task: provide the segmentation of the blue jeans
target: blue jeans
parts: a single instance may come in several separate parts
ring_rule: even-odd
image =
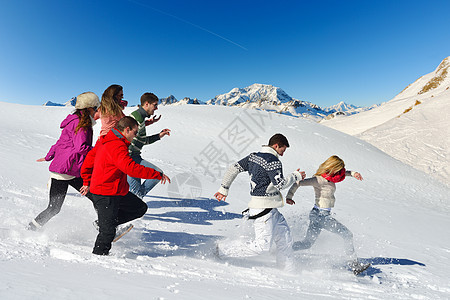
[[[141,178],[138,178],[127,176],[127,180],[129,184],[130,188],[130,192],[131,192],[142,199],[148,192],[156,186],[160,180],[158,179],[147,179],[141,182]],[[157,171],[162,173],[163,171],[154,165],[147,161],[143,159],[139,154],[135,156],[131,156],[134,162],[143,166],[151,168]]]
[[[295,242],[293,246],[294,251],[299,250],[305,249],[309,249],[316,241],[322,229],[324,229],[337,234],[343,238],[345,243],[345,250],[346,254],[351,256],[354,255],[353,235],[349,229],[344,225],[331,216],[330,211],[315,209],[317,208],[313,208],[310,213],[309,218],[310,218],[310,222],[305,239],[302,241]]]

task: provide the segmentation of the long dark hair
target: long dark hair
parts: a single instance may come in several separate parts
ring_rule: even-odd
[[[75,129],[75,134],[77,134],[80,129],[87,130],[87,128],[92,127],[92,122],[90,117],[89,108],[85,108],[83,109],[77,109],[74,114],[78,116],[79,120],[79,122],[76,128]]]

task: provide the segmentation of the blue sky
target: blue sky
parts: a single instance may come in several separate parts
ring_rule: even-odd
[[[254,83],[270,84],[281,88],[292,97],[312,102],[321,106],[329,106],[341,101],[361,106],[365,106],[390,100],[404,88],[421,76],[433,71],[444,58],[450,55],[450,1],[395,1],[319,1],[153,1],[138,0],[88,1],[41,1],[1,0],[0,21],[0,101],[37,105],[50,101],[62,103],[84,91],[93,91],[100,96],[111,83],[121,84],[124,88],[125,99],[136,105],[142,93],[149,91],[161,98],[172,94],[177,98],[191,97],[206,101],[235,87],[243,88]]]

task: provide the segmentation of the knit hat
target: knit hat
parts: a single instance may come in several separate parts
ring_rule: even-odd
[[[77,96],[77,98],[75,106],[76,109],[82,109],[92,107],[98,108],[100,106],[100,102],[98,97],[95,93],[91,92],[86,92]]]

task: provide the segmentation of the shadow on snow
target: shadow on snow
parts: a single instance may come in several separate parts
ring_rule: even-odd
[[[213,225],[208,221],[217,220],[229,220],[243,217],[239,214],[226,212],[224,210],[220,211],[216,211],[215,208],[227,206],[229,204],[225,202],[220,202],[214,199],[204,198],[190,199],[192,198],[174,198],[158,196],[148,196],[152,198],[165,199],[161,201],[148,201],[147,205],[149,209],[156,209],[166,207],[189,208],[198,208],[204,211],[169,211],[161,214],[153,213],[147,213],[143,218],[147,220],[156,220],[174,223],[183,223],[201,225]]]
[[[184,232],[173,232],[143,229],[140,245],[137,249],[133,251],[133,254],[137,256],[160,257],[185,255],[190,256],[200,256],[212,254],[212,246],[216,240],[221,236],[197,234],[193,234]]]
[[[230,220],[243,217],[239,214],[226,212],[223,210],[216,211],[215,209],[229,205],[225,202],[220,202],[214,199],[204,198],[180,198],[157,196],[149,196],[146,197],[153,198],[147,204],[149,210],[143,217],[144,220],[155,220],[163,222],[192,224],[201,225],[213,225],[210,221],[217,220]],[[212,235],[196,234],[185,232],[175,232],[146,229],[143,227],[139,245],[129,256],[131,257],[142,256],[154,257],[187,255],[190,256],[208,256],[212,255],[212,248],[216,240],[222,237],[218,235]],[[162,208],[169,208],[174,207],[174,210],[161,213],[152,213],[152,210]],[[199,211],[185,210],[182,208],[189,208],[196,209]],[[155,201],[154,199],[161,199]]]
[[[380,269],[373,266],[380,265],[405,265],[412,266],[410,265],[427,266],[424,264],[413,260],[407,259],[390,258],[384,257],[375,257],[371,258],[362,258],[359,260],[363,263],[371,263],[371,267],[370,267],[364,272],[361,274],[370,275],[375,275],[383,272]]]

